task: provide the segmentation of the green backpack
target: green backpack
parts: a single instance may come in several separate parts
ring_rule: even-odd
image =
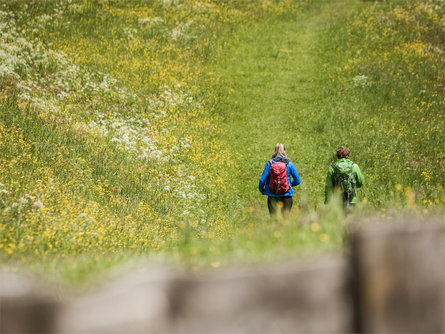
[[[341,161],[333,164],[332,166],[334,170],[334,185],[340,188],[342,192],[343,196],[343,201],[348,204],[349,204],[356,194],[355,174],[353,170],[354,163],[347,161]]]

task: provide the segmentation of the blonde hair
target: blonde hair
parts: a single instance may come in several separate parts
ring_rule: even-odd
[[[273,155],[272,158],[274,158],[279,155],[283,156],[287,156],[284,145],[281,143],[277,143],[275,147],[275,150]]]

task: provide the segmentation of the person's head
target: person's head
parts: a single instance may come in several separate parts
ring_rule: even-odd
[[[350,156],[350,150],[348,148],[344,146],[340,146],[337,150],[337,158],[340,159],[344,158],[348,159]]]
[[[285,156],[287,155],[285,149],[284,145],[281,143],[277,143],[275,147],[275,150],[273,155],[272,158],[274,158],[279,155],[281,156]]]

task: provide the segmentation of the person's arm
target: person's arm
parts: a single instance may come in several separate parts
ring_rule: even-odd
[[[359,188],[363,186],[364,182],[364,177],[358,165],[354,164],[354,170],[356,178],[356,186]]]
[[[270,167],[270,163],[268,160],[259,181],[259,190],[263,195],[264,193],[266,184],[269,176]]]
[[[293,188],[301,183],[301,180],[297,171],[293,163],[290,162],[290,170],[292,178],[291,185]]]
[[[328,170],[326,178],[325,191],[325,204],[327,204],[330,200],[332,196],[333,192],[334,185],[333,182],[333,173],[334,171],[332,166],[330,166]]]

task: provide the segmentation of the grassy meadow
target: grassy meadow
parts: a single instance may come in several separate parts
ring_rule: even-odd
[[[342,252],[345,222],[373,214],[387,220],[401,212],[443,215],[445,204],[444,188],[445,162],[444,86],[445,4],[440,0],[384,1],[261,0],[257,1],[175,0],[26,1],[0,1],[0,258],[3,268],[13,271],[23,267],[59,282],[79,284],[102,276],[112,267],[134,259],[144,258],[183,266],[189,270],[216,268],[231,264],[275,261],[325,252]],[[293,211],[289,220],[270,221],[265,198],[258,191],[258,179],[277,142],[283,142],[303,181],[295,190]],[[351,160],[357,162],[365,176],[365,185],[359,192],[361,203],[349,218],[336,203],[324,206],[324,184],[328,166],[333,162],[336,148],[342,144],[351,148]]]

